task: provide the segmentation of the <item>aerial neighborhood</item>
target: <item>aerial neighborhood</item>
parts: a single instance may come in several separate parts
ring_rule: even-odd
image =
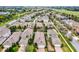
[[[12,8],[6,7],[8,8],[4,9],[6,11],[0,11],[0,48],[0,52],[79,52],[79,23],[76,17],[78,16],[73,14],[75,13],[76,15],[76,11],[72,11],[72,14],[71,11],[63,9],[63,11],[60,10],[62,9],[59,9],[51,7],[50,8],[48,7],[42,7],[38,8],[34,7],[35,8],[29,7],[31,8],[22,7]],[[4,16],[5,17],[6,15],[7,19],[1,18],[2,17]],[[68,13],[66,12],[70,12],[70,14]],[[2,10],[1,7],[0,10]],[[77,13],[78,15],[79,13],[79,12]],[[5,20],[2,20],[3,19]]]

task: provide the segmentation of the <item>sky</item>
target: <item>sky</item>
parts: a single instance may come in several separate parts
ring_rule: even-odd
[[[79,0],[0,0],[0,6],[79,6]]]

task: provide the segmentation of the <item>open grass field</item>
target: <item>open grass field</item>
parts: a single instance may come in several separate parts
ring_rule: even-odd
[[[55,11],[62,13],[63,13],[76,16],[79,17],[79,12],[77,11],[71,11],[63,9],[56,9]]]

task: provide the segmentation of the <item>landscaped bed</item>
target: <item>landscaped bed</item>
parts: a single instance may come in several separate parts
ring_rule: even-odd
[[[9,48],[5,51],[8,52],[17,52],[20,46],[19,45],[14,43],[12,46],[12,47]]]

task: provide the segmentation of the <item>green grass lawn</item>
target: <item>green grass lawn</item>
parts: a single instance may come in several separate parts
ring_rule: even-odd
[[[0,23],[0,26],[5,26],[3,25],[7,24],[12,21],[16,19],[17,21],[17,19],[22,17],[23,16],[27,14],[30,14],[26,12],[24,13],[18,14],[18,13],[13,17],[15,18],[11,20],[9,19],[8,21]]]
[[[12,52],[14,52],[18,51],[19,47],[17,46],[16,46],[12,48]]]
[[[36,49],[33,44],[31,44],[27,46],[26,49],[27,52],[35,52],[36,50]]]
[[[67,42],[71,47],[74,51],[74,52],[78,52],[76,50],[70,42],[70,39],[65,36],[65,35],[61,33]],[[67,48],[66,48],[66,45],[64,41],[62,40],[61,40],[66,49],[62,48],[64,49],[63,50],[67,52],[69,50],[71,49]],[[67,51],[65,50],[67,49]],[[61,39],[62,39],[62,38],[61,37]]]
[[[64,52],[71,52],[71,51],[63,40],[61,36],[59,34],[58,37],[59,37],[61,42],[62,42],[62,47],[61,47]]]
[[[55,9],[54,12],[56,12],[60,14],[64,15],[70,18],[70,19],[74,19],[72,20],[79,22],[79,11],[73,11],[62,9]]]
[[[9,20],[9,21],[2,23],[0,23],[0,26],[5,26],[3,25],[7,24],[13,20]]]
[[[5,51],[8,52],[17,52],[20,46],[19,45],[14,43],[12,46],[12,47],[9,48]]]
[[[0,50],[1,52],[4,47],[1,45],[0,46]]]
[[[55,11],[62,13],[63,13],[76,16],[79,17],[79,12],[77,11],[71,11],[63,9],[56,9]]]

